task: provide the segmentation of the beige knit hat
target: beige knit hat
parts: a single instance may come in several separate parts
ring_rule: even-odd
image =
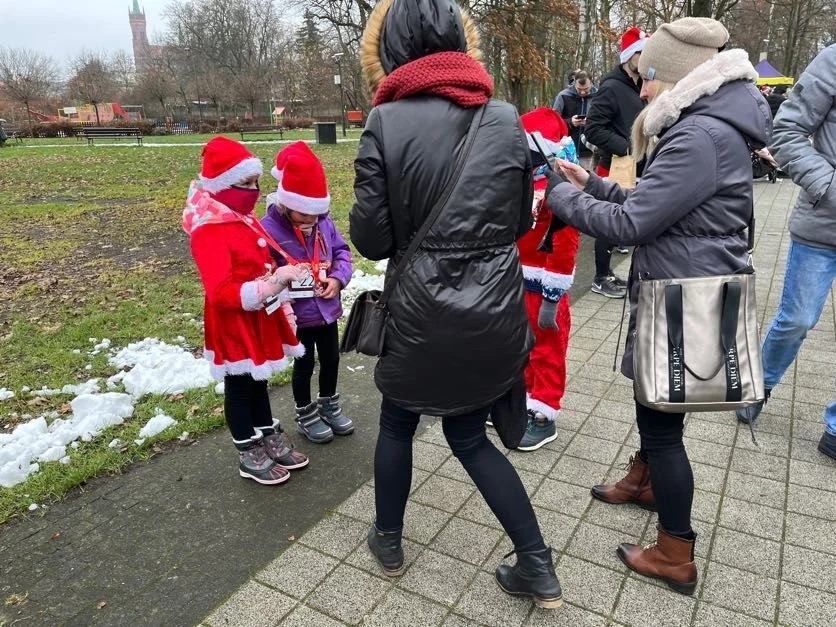
[[[729,33],[721,23],[711,18],[699,17],[687,17],[663,25],[654,32],[647,41],[639,61],[639,71],[642,76],[652,80],[659,80],[672,83],[676,83],[698,66],[712,58],[728,41]]]

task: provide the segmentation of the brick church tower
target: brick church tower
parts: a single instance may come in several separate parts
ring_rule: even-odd
[[[145,13],[141,11],[137,0],[133,0],[133,5],[129,12],[129,20],[132,33],[132,38],[135,67],[137,71],[141,71],[148,65],[149,59],[150,48],[147,34]]]

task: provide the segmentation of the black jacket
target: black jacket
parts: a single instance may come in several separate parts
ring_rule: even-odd
[[[562,117],[568,128],[575,145],[579,157],[587,157],[592,155],[592,151],[579,139],[584,130],[584,126],[576,127],[572,125],[572,117],[577,115],[582,116],[586,116],[593,98],[598,90],[593,86],[588,96],[580,96],[577,92],[574,85],[560,92],[556,98],[553,107],[558,114]]]
[[[641,87],[634,82],[620,65],[604,76],[597,93],[590,105],[584,132],[587,140],[598,148],[602,166],[609,169],[612,155],[625,156],[630,152],[630,136],[633,122],[645,105],[639,96]]]
[[[396,405],[423,414],[439,416],[461,414],[490,405],[510,388],[525,368],[532,343],[526,314],[522,273],[515,241],[530,229],[533,197],[529,149],[516,110],[505,102],[491,101],[487,106],[471,152],[452,195],[395,288],[389,303],[390,314],[383,354],[376,367],[375,380],[380,391]],[[355,166],[355,203],[350,214],[350,238],[360,253],[371,260],[390,258],[389,277],[417,229],[429,213],[452,172],[474,112],[437,97],[415,97],[381,105],[372,110],[361,138]]]

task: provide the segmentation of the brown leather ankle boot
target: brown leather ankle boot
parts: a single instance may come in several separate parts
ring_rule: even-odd
[[[616,484],[606,485],[596,485],[591,488],[592,496],[602,501],[612,504],[621,504],[634,503],[645,509],[656,511],[656,506],[650,479],[649,466],[640,458],[638,450],[630,459],[628,463],[628,474]]]
[[[694,550],[696,534],[689,540],[670,535],[657,524],[657,541],[644,547],[638,545],[625,543],[620,545],[617,550],[618,556],[626,566],[639,574],[666,582],[670,588],[682,594],[692,595],[696,589],[698,575],[694,557]]]

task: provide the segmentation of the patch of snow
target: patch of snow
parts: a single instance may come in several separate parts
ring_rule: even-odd
[[[74,354],[80,354],[81,352],[81,350],[79,349],[73,349],[71,352]]]
[[[4,401],[12,398],[15,396],[15,392],[6,388],[0,388],[0,401]]]
[[[137,446],[141,446],[145,441],[145,439],[143,438],[141,439],[135,439],[134,442]]]
[[[348,285],[341,293],[341,299],[345,317],[349,314],[354,302],[359,294],[365,291],[372,290],[383,290],[384,275],[367,275],[361,270],[355,270],[351,280]]]
[[[101,342],[97,343],[93,348],[91,354],[97,354],[102,351],[108,349],[111,345],[111,340],[107,338],[103,338]]]
[[[123,443],[118,438],[114,438],[108,445],[108,448],[117,448]]]
[[[375,265],[375,269],[379,272],[385,272],[388,266],[388,259],[378,261]]]
[[[53,389],[42,387],[41,389],[30,391],[30,395],[35,396],[50,397],[64,394],[69,395],[74,395],[91,394],[99,392],[100,388],[98,382],[99,378],[94,378],[80,384],[68,384],[59,389]]]
[[[190,434],[189,433],[188,431],[185,431],[180,434],[182,435],[178,436],[178,438],[180,441],[184,441],[188,439]]]
[[[70,444],[70,447],[74,449],[78,449],[80,447],[80,443],[77,441],[75,441]]]
[[[91,337],[87,340],[92,344],[96,344],[98,341],[98,339],[94,337]]]
[[[24,386],[21,388],[21,392],[25,393],[30,391],[32,389],[28,386]]]
[[[223,395],[225,392],[225,385],[223,381],[217,383],[214,389],[215,393],[219,395]]]
[[[139,342],[130,344],[108,360],[113,365],[119,368],[134,367],[121,378],[126,390],[135,399],[149,393],[167,394],[184,392],[189,389],[205,387],[216,382],[210,374],[210,365],[207,361],[196,358],[181,347],[167,344],[155,338],[147,338]]]
[[[117,387],[117,384],[121,382],[127,373],[126,371],[120,371],[113,375],[106,380],[106,385],[108,389],[113,389]]]
[[[126,394],[106,393],[102,394],[82,394],[71,401],[72,413],[69,418],[57,418],[48,425],[44,415],[17,426],[11,434],[4,434],[0,442],[0,486],[11,487],[25,480],[27,476],[39,470],[39,465],[36,461],[57,461],[66,455],[66,446],[77,447],[79,438],[89,441],[107,427],[120,424],[134,412],[131,397]]]
[[[88,371],[92,369],[92,365],[91,364],[87,364],[85,367],[85,370],[89,370]]]
[[[71,463],[71,459],[70,456],[65,456],[58,460],[61,464],[65,465],[69,465]]]
[[[28,507],[28,511],[36,511],[38,508],[39,510],[39,505],[37,503],[33,503]]]
[[[147,438],[155,436],[171,426],[176,424],[178,422],[158,409],[156,415],[149,419],[147,423],[141,428],[138,435],[142,438]]]

